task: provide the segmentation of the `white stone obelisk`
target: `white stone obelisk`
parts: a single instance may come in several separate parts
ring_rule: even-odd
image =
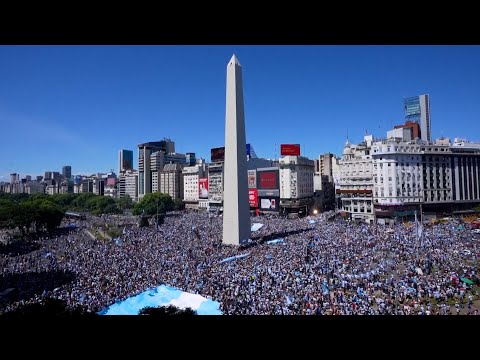
[[[241,66],[235,55],[233,55],[227,66],[226,97],[225,151],[224,170],[224,189],[223,212],[223,244],[244,245],[251,236],[250,211],[248,196],[246,143],[244,110],[242,72]]]

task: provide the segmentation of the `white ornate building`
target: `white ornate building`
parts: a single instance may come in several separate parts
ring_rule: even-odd
[[[347,139],[342,158],[339,162],[340,168],[340,172],[336,186],[336,193],[341,196],[341,210],[349,214],[352,219],[370,223],[374,221],[373,195],[373,164],[370,152],[373,140],[372,136],[368,135],[364,137],[364,142],[357,145],[351,145]]]

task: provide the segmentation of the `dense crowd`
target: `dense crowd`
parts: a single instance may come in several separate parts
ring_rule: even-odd
[[[77,222],[69,233],[60,233],[47,239],[39,239],[40,247],[28,253],[15,256],[0,253],[0,269],[4,284],[0,283],[0,293],[6,286],[19,287],[21,296],[16,302],[0,301],[0,313],[8,311],[28,302],[39,302],[48,297],[62,299],[72,306],[82,304],[92,311],[97,312],[114,303],[161,284],[173,286],[188,292],[197,293],[219,302],[223,314],[478,314],[479,295],[474,286],[461,280],[465,278],[474,279],[478,274],[478,261],[480,254],[480,240],[465,227],[460,227],[453,221],[424,228],[421,238],[417,237],[415,225],[397,224],[392,226],[356,224],[341,220],[327,221],[330,213],[311,218],[294,219],[253,217],[252,224],[258,222],[265,225],[252,234],[252,246],[241,248],[221,245],[222,218],[203,212],[174,214],[165,218],[165,223],[159,227],[128,227],[120,238],[112,240],[95,240],[84,231],[91,226],[92,219]],[[243,258],[226,262],[220,260],[240,254],[249,254]],[[33,275],[37,275],[37,286],[29,286]],[[278,238],[284,239],[273,244],[267,241]],[[97,222],[109,221],[108,217]]]

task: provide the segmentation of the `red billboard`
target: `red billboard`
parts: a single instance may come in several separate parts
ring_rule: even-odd
[[[279,174],[277,169],[277,171],[273,170],[268,170],[270,171],[257,171],[257,188],[260,189],[279,189],[279,183],[278,178]]]
[[[208,199],[208,178],[200,178],[199,181],[199,199]]]
[[[258,194],[257,189],[249,189],[249,201],[250,207],[258,207]]]
[[[281,144],[281,156],[286,156],[290,155],[295,156],[300,156],[300,144]]]
[[[109,186],[115,186],[116,182],[116,179],[112,177],[108,178],[107,177],[106,185]]]

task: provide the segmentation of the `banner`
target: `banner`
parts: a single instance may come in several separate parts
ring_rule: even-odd
[[[255,189],[257,185],[256,182],[256,170],[248,170],[248,188],[251,189]]]
[[[208,199],[208,178],[200,178],[199,181],[199,199]]]
[[[258,194],[257,189],[249,189],[249,201],[250,207],[258,207]]]

